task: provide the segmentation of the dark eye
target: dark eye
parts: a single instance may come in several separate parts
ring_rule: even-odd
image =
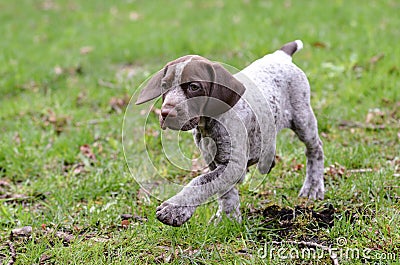
[[[188,90],[192,92],[199,91],[197,90],[201,89],[201,87],[199,83],[190,83],[188,87]]]

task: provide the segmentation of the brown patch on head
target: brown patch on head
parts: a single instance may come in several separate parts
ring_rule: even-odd
[[[207,108],[207,111],[211,114],[216,115],[227,111],[230,107],[234,106],[244,92],[246,88],[224,68],[220,65],[212,62],[207,59],[197,55],[187,55],[170,62],[161,70],[154,75],[148,82],[142,90],[136,102],[137,105],[147,102],[161,95],[174,85],[180,85],[192,82],[207,82],[212,84],[207,91],[206,95],[218,100],[222,102],[219,106],[211,103]],[[187,63],[181,67],[184,69],[178,69],[178,66],[183,63]]]
[[[143,87],[135,104],[138,105],[149,101],[158,97],[164,93],[166,89],[170,88],[175,77],[175,67],[172,67],[189,60],[208,60],[200,56],[194,55],[186,55],[170,62],[165,65],[162,69],[152,76],[144,87]]]
[[[189,84],[192,82],[200,82],[205,88],[205,96],[210,98],[204,108],[204,113],[200,113],[203,115],[212,116],[218,115],[227,111],[236,104],[240,97],[245,92],[245,86],[235,78],[224,68],[220,64],[212,62],[206,59],[203,60],[197,60],[188,62],[182,72],[181,81],[184,84]]]

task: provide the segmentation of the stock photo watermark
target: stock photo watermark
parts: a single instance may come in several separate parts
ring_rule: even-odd
[[[343,237],[338,237],[334,245],[326,246],[320,244],[309,242],[300,241],[274,242],[266,242],[263,247],[259,248],[257,251],[258,258],[265,260],[285,261],[287,262],[291,260],[305,260],[316,261],[324,259],[326,257],[330,257],[334,265],[341,261],[354,261],[358,260],[378,262],[391,262],[400,261],[400,257],[399,253],[390,252],[390,253],[374,250],[370,248],[356,247],[350,246],[347,239]]]

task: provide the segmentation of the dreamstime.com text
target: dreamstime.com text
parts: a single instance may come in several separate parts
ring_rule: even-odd
[[[332,258],[333,257],[338,260],[362,260],[379,262],[400,261],[400,255],[397,253],[387,253],[367,248],[359,248],[346,246],[348,241],[345,238],[341,237],[336,240],[336,245],[326,247],[322,246],[320,247],[315,245],[311,246],[305,246],[302,244],[287,243],[283,242],[280,244],[266,242],[263,247],[259,248],[257,252],[259,258],[267,260],[286,260],[286,261],[294,259],[307,260],[320,260],[327,256]]]

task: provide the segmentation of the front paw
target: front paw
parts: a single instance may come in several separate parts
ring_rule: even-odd
[[[306,179],[306,180],[303,185],[303,186],[300,191],[299,196],[300,197],[307,197],[310,199],[314,200],[318,199],[323,200],[325,191],[324,188],[324,184],[323,179],[318,181],[311,181]]]
[[[196,208],[195,206],[181,206],[171,203],[167,202],[163,202],[160,206],[157,207],[156,212],[156,216],[158,220],[165,224],[176,227],[180,226],[187,221],[188,221],[193,214]]]

